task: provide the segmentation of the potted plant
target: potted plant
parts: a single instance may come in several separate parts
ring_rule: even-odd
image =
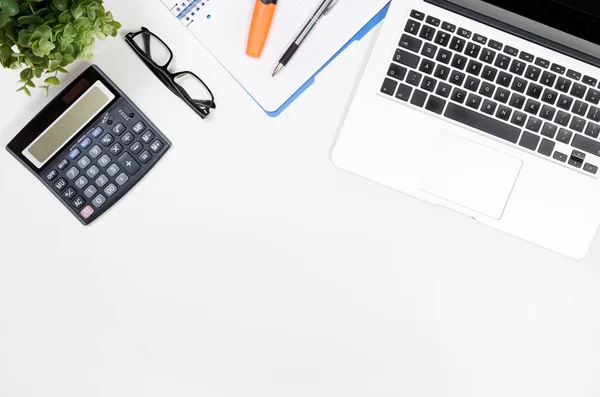
[[[0,63],[3,67],[21,71],[18,90],[30,96],[30,88],[35,87],[34,78],[43,78],[40,88],[44,89],[47,96],[49,87],[61,85],[57,73],[67,73],[66,66],[79,59],[89,60],[93,58],[92,52],[96,39],[103,39],[109,36],[116,36],[121,24],[113,19],[112,14],[104,9],[102,0],[0,0]]]

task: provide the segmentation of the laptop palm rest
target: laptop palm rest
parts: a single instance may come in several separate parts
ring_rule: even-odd
[[[487,216],[497,219],[501,218],[521,168],[522,164],[521,160],[448,132],[444,131],[437,134],[429,162],[425,168],[419,184],[419,189],[442,199]]]

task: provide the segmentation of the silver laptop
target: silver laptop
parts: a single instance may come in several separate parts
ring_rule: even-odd
[[[579,0],[393,0],[374,48],[350,105],[332,156],[333,162],[341,168],[434,204],[439,204],[472,217],[480,222],[573,258],[583,258],[589,250],[600,222],[600,28],[600,2]]]

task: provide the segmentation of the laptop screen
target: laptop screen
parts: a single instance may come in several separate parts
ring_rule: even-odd
[[[596,0],[447,0],[469,9],[539,36],[546,38],[594,57],[600,58],[600,1]]]

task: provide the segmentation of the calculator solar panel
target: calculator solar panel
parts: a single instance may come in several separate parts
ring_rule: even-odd
[[[92,223],[131,190],[156,164],[171,146],[170,142],[97,66],[91,66],[52,101],[8,144],[7,149],[45,184],[64,205],[85,225]]]

